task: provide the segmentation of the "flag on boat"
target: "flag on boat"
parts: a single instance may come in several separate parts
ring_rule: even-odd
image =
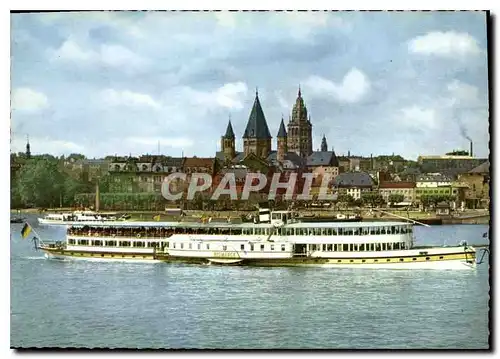
[[[21,236],[22,234],[23,239],[27,239],[25,238],[30,234],[32,230],[30,225],[27,223],[26,222],[21,231]]]
[[[154,216],[153,218],[155,221],[159,221],[160,219],[160,215],[156,215],[158,216]]]

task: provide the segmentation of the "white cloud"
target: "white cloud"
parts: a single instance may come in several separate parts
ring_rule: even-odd
[[[146,65],[147,61],[143,58],[137,55],[133,52],[126,48],[120,45],[102,45],[100,51],[100,58],[103,63],[110,66],[117,67],[127,67],[131,66],[135,67],[142,66]]]
[[[415,53],[429,55],[433,55],[452,58],[458,56],[463,57],[469,55],[475,55],[481,53],[477,40],[468,33],[460,33],[452,31],[444,32],[430,32],[425,35],[419,36],[409,41],[408,48],[411,53]]]
[[[233,28],[236,26],[236,22],[235,13],[226,11],[222,11],[220,12],[214,12],[214,15],[219,26]]]
[[[85,49],[72,39],[68,39],[57,49],[49,52],[49,56],[52,61],[59,61],[83,64],[101,64],[113,67],[125,69],[125,71],[140,68],[148,64],[148,60],[136,54],[127,48],[120,45],[108,44],[101,45],[101,46],[97,51],[90,49]]]
[[[66,40],[61,46],[60,48],[53,52],[52,56],[52,60],[72,61],[81,62],[86,62],[94,60],[97,56],[97,54],[91,51],[86,51],[81,48],[75,41],[71,40]]]
[[[359,101],[370,91],[370,82],[366,75],[361,71],[353,67],[344,77],[341,83],[336,83],[318,76],[310,76],[305,82],[305,84],[313,94],[333,97],[337,100],[341,102],[354,103]]]
[[[274,19],[276,23],[281,24],[289,28],[290,35],[297,40],[305,41],[309,41],[311,36],[317,29],[331,26],[339,30],[350,30],[350,24],[338,16],[330,12],[320,11],[314,12],[310,11],[306,12],[292,11],[294,12],[278,13],[274,14]]]
[[[285,108],[288,112],[292,106],[293,105],[289,104],[283,96],[281,92],[282,91],[277,91],[276,90],[275,95],[281,108]]]
[[[248,89],[245,83],[241,82],[234,83],[229,83],[225,84],[221,87],[215,91],[215,98],[217,103],[222,107],[239,110],[243,108],[243,103],[242,99],[246,94]]]
[[[177,90],[177,95],[185,101],[191,102],[192,104],[208,108],[221,107],[234,110],[239,110],[243,109],[244,103],[244,99],[248,90],[247,85],[243,82],[237,82],[233,83],[227,83],[213,91],[201,91],[195,90],[190,87],[182,87]]]
[[[454,80],[448,84],[447,88],[451,96],[451,105],[454,106],[464,107],[467,106],[474,106],[480,104],[479,97],[479,89],[475,86],[456,80]]]
[[[112,89],[107,89],[100,92],[100,97],[107,105],[116,106],[148,107],[156,109],[161,109],[161,104],[153,99],[150,95],[145,94],[141,93],[133,92],[127,90],[123,91],[119,91]]]
[[[413,105],[414,106],[403,108],[397,116],[397,122],[398,122],[405,126],[423,129],[426,131],[438,127],[438,117],[434,108],[423,108],[419,106]]]
[[[47,96],[41,92],[35,91],[29,88],[19,88],[14,90],[12,96],[12,109],[28,113],[34,113],[44,109],[49,106],[49,102]]]

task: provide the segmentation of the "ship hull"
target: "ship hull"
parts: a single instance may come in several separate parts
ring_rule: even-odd
[[[275,259],[245,259],[232,262],[222,258],[211,258],[170,256],[166,254],[122,253],[90,252],[48,248],[42,248],[48,259],[104,261],[148,263],[175,262],[198,264],[212,263],[211,264],[266,267],[308,267],[341,268],[388,269],[476,269],[475,252],[470,252],[416,256],[406,256],[368,257],[362,258],[356,257],[328,258],[298,257]]]

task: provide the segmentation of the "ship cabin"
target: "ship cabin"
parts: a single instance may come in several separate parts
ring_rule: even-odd
[[[74,249],[79,248],[102,247],[122,249],[130,248],[147,250],[147,248],[158,250],[174,256],[195,256],[200,257],[213,256],[215,252],[218,257],[259,258],[267,257],[284,258],[295,256],[332,257],[367,252],[379,252],[381,256],[388,251],[411,249],[413,245],[413,225],[406,222],[329,222],[309,223],[296,221],[290,211],[278,211],[260,210],[259,215],[259,223],[241,223],[237,224],[225,223],[173,222],[125,222],[87,223],[68,228],[67,245]]]

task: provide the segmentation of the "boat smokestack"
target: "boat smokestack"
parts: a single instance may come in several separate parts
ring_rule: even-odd
[[[473,157],[473,143],[474,142],[470,141],[470,156]]]

